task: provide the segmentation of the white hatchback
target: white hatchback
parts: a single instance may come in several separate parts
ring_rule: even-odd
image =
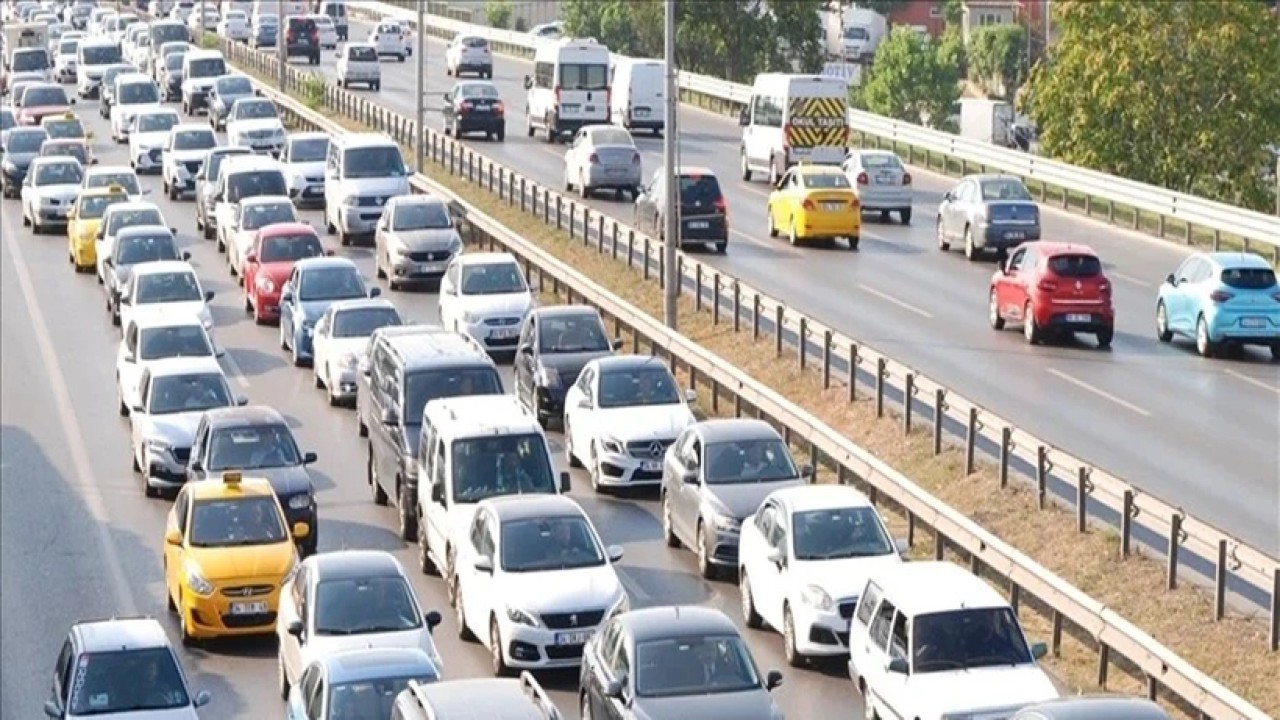
[[[439,297],[439,317],[443,327],[470,335],[489,352],[514,352],[523,320],[534,303],[531,291],[515,257],[507,253],[472,253],[457,255],[450,264],[441,283]]]

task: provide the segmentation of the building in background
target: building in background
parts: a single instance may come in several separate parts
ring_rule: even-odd
[[[1032,34],[1043,37],[1045,19],[1048,12],[1048,0],[967,0],[963,3],[962,30],[967,38],[973,28],[991,24],[1015,23],[1027,26]],[[909,0],[893,8],[888,14],[889,24],[911,26],[933,38],[940,37],[946,28],[941,2],[937,0]]]

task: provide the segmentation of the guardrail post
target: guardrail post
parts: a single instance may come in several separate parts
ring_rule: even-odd
[[[799,326],[797,336],[797,341],[799,368],[802,372],[806,369],[808,325],[808,317],[801,315],[799,322]]]
[[[527,181],[525,177],[520,177],[519,182],[519,205],[522,213],[527,211],[526,202],[526,193]]]
[[[741,418],[743,413],[742,396],[738,392],[734,392],[734,418]]]
[[[884,357],[877,358],[876,377],[876,414],[877,418],[883,418],[884,414],[885,384],[887,372],[887,364]]]
[[[1146,686],[1146,695],[1147,699],[1154,702],[1157,698],[1158,690],[1158,682],[1156,677],[1147,673],[1145,676]]]
[[[604,252],[605,240],[605,224],[606,218],[604,214],[597,215],[597,250],[598,254],[602,254]]]
[[[913,406],[913,400],[916,390],[914,373],[908,372],[905,378],[903,408],[903,425],[904,435],[910,435],[912,428]]]
[[[1052,625],[1051,636],[1051,652],[1056,657],[1060,657],[1064,620],[1062,613],[1054,608],[1051,614]]]
[[[633,229],[628,231],[627,244],[627,265],[629,269],[633,266],[633,262],[635,238],[635,232]]]
[[[971,407],[969,410],[968,422],[966,427],[965,472],[966,476],[974,474],[975,469],[975,457],[977,436],[981,428],[981,424],[977,407]]]
[[[733,281],[733,317],[734,333],[740,332],[741,324],[741,295],[740,282],[735,278]]]
[[[824,330],[823,336],[822,357],[822,373],[824,390],[830,388],[831,380],[831,348],[832,334],[830,330]]]
[[[1226,587],[1229,571],[1227,564],[1227,543],[1226,539],[1220,539],[1217,548],[1217,559],[1214,576],[1215,588],[1214,621],[1221,621],[1225,613],[1225,601]]]
[[[981,571],[981,561],[979,555],[975,553],[969,555],[970,572],[975,575],[980,575]]]
[[[1170,533],[1168,539],[1167,562],[1166,572],[1167,580],[1167,590],[1173,590],[1178,587],[1178,562],[1182,531],[1183,515],[1178,512],[1174,512],[1170,519]]]
[[[908,548],[914,548],[916,527],[916,516],[912,511],[908,510],[904,513],[906,514],[907,529],[906,538],[905,538]]]
[[[1127,559],[1131,553],[1132,530],[1132,520],[1135,514],[1134,497],[1134,492],[1129,489],[1124,491],[1120,522],[1120,555],[1122,559]]]
[[[1046,506],[1047,496],[1047,479],[1050,469],[1050,463],[1048,459],[1048,448],[1040,444],[1037,448],[1036,476],[1038,497],[1037,501],[1039,509],[1044,510]]]
[[[1091,469],[1086,467],[1079,467],[1077,475],[1077,497],[1076,502],[1077,530],[1080,534],[1086,532],[1087,526],[1087,504],[1093,485],[1090,479]]]
[[[759,295],[754,295],[752,302],[752,324],[753,342],[759,340],[760,334],[760,326],[761,304]]]
[[[810,466],[814,469],[808,479],[808,484],[816,484],[818,480],[819,458],[819,452],[816,443],[810,441],[809,446]]]
[[[642,266],[643,264],[643,276],[644,280],[648,281],[650,277],[650,265],[649,261],[650,255],[650,246],[651,242],[650,238],[644,236]]]
[[[719,384],[714,377],[710,377],[710,402],[712,414],[714,415],[719,413]]]
[[[712,302],[713,300],[713,324],[719,326],[721,311],[720,294],[722,277],[720,272],[716,272],[713,277]]]
[[[1273,578],[1271,596],[1270,619],[1270,650],[1273,652],[1280,650],[1280,565],[1272,570]]]
[[[775,312],[775,357],[781,359],[783,342],[783,332],[784,314],[785,310],[782,305],[777,305]]]
[[[946,390],[940,388],[935,390],[934,407],[933,440],[933,454],[936,456],[942,453],[943,427],[947,408],[946,399]]]
[[[619,224],[615,222],[612,227],[611,250],[611,259],[617,260],[619,240]]]
[[[1108,678],[1110,647],[1105,643],[1100,643],[1097,673],[1097,684],[1099,688],[1105,689]]]
[[[1163,239],[1166,237],[1166,218],[1162,213],[1157,216],[1157,236]]]
[[[1019,585],[1011,582],[1009,590],[1009,603],[1016,616],[1020,609],[1020,601],[1021,589]]]
[[[544,210],[544,221],[549,224],[551,223],[552,219],[550,201],[550,191],[544,188],[541,189],[542,198],[542,202]],[[559,201],[559,198],[557,198],[557,205]],[[558,224],[558,217],[557,220],[557,228]]]
[[[632,354],[639,354],[640,350],[640,337],[638,332],[633,329],[632,336]]]
[[[848,371],[848,402],[852,404],[857,401],[857,373],[858,367],[861,361],[859,347],[857,343],[851,342],[849,346]]]
[[[695,310],[699,312],[702,310],[703,271],[703,267],[700,262],[695,268]]]
[[[999,456],[999,482],[1002,489],[1007,488],[1009,475],[1009,467],[1013,450],[1012,435],[1012,427],[1006,426],[1001,429],[1001,442]]]
[[[942,533],[935,527],[933,528],[934,542],[934,561],[942,561],[945,556],[946,540]]]
[[[657,262],[658,262],[657,275],[658,284],[660,289],[665,289],[666,281],[665,252],[659,252]],[[646,248],[646,267],[648,267],[648,251]]]

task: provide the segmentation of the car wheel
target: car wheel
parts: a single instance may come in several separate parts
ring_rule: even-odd
[[[899,217],[902,225],[911,225],[912,211],[911,209],[906,209],[899,211]]]
[[[466,642],[476,642],[478,639],[465,622],[465,609],[461,592],[458,592],[452,605],[455,615],[457,626],[457,634],[459,639]]]
[[[288,700],[290,692],[290,684],[288,680],[282,655],[282,653],[278,653],[277,665],[278,671],[278,687],[282,700]]]
[[[788,235],[789,244],[792,246],[797,246],[801,239],[798,237],[794,218],[792,218],[789,226]]]
[[[681,546],[681,542],[675,533],[671,515],[670,502],[665,492],[662,497],[662,530],[665,543],[669,548],[677,548]]]
[[[417,518],[413,505],[416,498],[410,495],[407,485],[399,482],[400,488],[397,500],[398,529],[401,540],[408,542],[416,542],[418,531]]]
[[[941,218],[938,218],[936,225],[936,239],[938,248],[942,251],[950,251],[950,244],[946,237]]]
[[[429,549],[428,534],[425,528],[425,519],[419,514],[418,519],[419,531],[416,546],[417,546],[418,564],[420,569],[424,574],[434,576],[440,575],[440,571],[430,557]]]
[[[1271,356],[1273,361],[1280,361],[1280,343],[1274,343],[1270,346]]]
[[[499,627],[495,616],[490,621],[489,641],[490,647],[491,661],[493,672],[496,677],[507,677],[513,673],[505,660],[502,645],[502,640]]]
[[[581,720],[592,720],[593,716],[591,710],[591,705],[588,697],[587,697],[585,693],[581,695],[580,702],[580,716]]]
[[[740,155],[740,167],[742,180],[750,182],[753,173],[749,166],[747,157],[744,150]]]
[[[579,182],[579,194],[582,199],[588,199],[591,195],[592,191],[587,182],[585,175],[580,173]]]
[[[717,574],[717,568],[711,561],[709,548],[707,546],[705,527],[700,520],[696,532],[696,553],[699,573],[702,578],[710,580],[716,578]]]
[[[1113,340],[1114,332],[1113,328],[1109,327],[1096,333],[1096,341],[1099,349],[1109,349]]]
[[[1157,306],[1156,313],[1156,324],[1157,338],[1160,342],[1165,343],[1171,342],[1174,333],[1169,329],[1166,306],[1163,301],[1159,301]]]
[[[805,658],[797,649],[796,630],[795,632],[794,620],[791,612],[789,606],[784,606],[783,632],[784,640],[784,654],[789,665],[793,667],[802,667],[805,663]]]
[[[1024,304],[1023,313],[1023,324],[1024,336],[1028,344],[1035,345],[1041,342],[1042,338],[1042,332],[1036,322],[1032,306],[1030,302]]]
[[[771,206],[766,209],[767,218],[768,234],[770,238],[775,238],[779,235],[778,229],[773,221],[773,212]]]
[[[565,455],[568,466],[572,468],[580,468],[582,465],[573,454],[573,450],[570,438],[572,437],[570,431],[567,416],[563,422],[563,432],[565,439]]]
[[[188,621],[187,613],[182,608],[182,603],[179,601],[179,610],[180,632],[182,646],[191,647],[198,645],[198,640],[192,633]]]
[[[780,178],[779,172],[775,158],[771,156],[769,162],[769,171],[768,175],[769,183],[771,188],[776,187]]]
[[[1000,314],[998,303],[997,294],[995,290],[991,290],[989,294],[989,322],[991,327],[996,330],[1003,330],[1005,326],[1005,321]]]
[[[965,228],[965,258],[971,262],[979,259],[980,250],[976,246],[974,242],[972,230],[969,226]]]
[[[1206,322],[1202,314],[1197,320],[1196,339],[1196,345],[1197,351],[1201,356],[1207,358],[1214,356],[1216,349],[1216,345],[1210,338]]]
[[[587,468],[593,492],[600,494],[605,492],[600,483],[600,470],[597,450],[593,442]]]
[[[367,481],[372,491],[373,500],[376,505],[382,506],[386,506],[388,502],[387,495],[379,483],[375,461],[372,447],[372,443],[368,444],[366,475]]]
[[[740,584],[741,608],[744,621],[747,627],[753,629],[760,629],[763,625],[763,619],[759,614],[754,604],[754,599],[752,594],[748,575],[744,568],[740,572]]]

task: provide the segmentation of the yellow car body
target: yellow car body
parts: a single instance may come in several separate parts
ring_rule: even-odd
[[[832,240],[845,237],[852,249],[857,249],[860,237],[861,217],[861,206],[855,190],[839,166],[799,166],[789,169],[770,194],[768,207],[770,236],[775,237],[784,232],[793,244],[811,240]]]
[[[274,633],[281,589],[299,563],[295,543],[311,533],[305,522],[290,528],[270,483],[264,478],[248,478],[228,471],[219,479],[192,482],[181,489],[165,526],[164,577],[170,610],[179,614],[182,639],[186,643],[212,638]]]
[[[97,261],[95,239],[107,205],[130,200],[126,189],[116,186],[104,188],[96,188],[80,192],[68,217],[67,233],[69,245],[69,257],[77,271],[86,272],[94,269]],[[87,215],[81,209],[91,205],[96,209]],[[99,209],[95,198],[107,198]]]

